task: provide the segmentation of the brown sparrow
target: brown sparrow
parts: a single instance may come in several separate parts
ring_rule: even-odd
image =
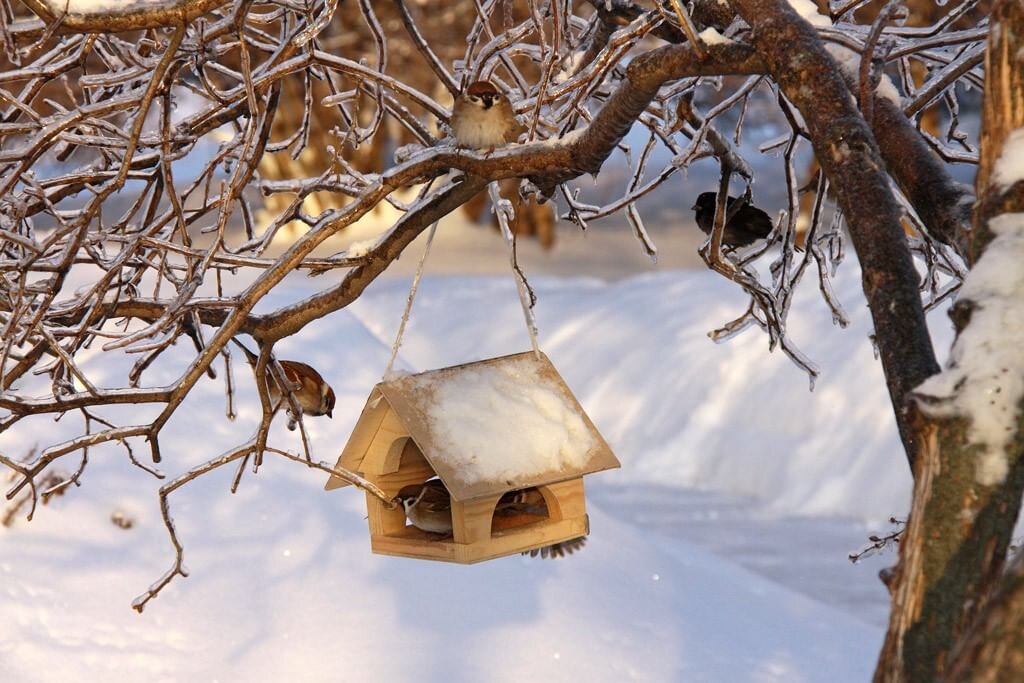
[[[450,122],[451,129],[458,146],[463,147],[492,149],[516,141],[523,128],[515,118],[512,106],[507,97],[488,81],[478,81],[471,84],[456,97]]]
[[[421,486],[417,493],[414,486],[403,488],[397,497],[404,509],[409,522],[415,527],[426,532],[450,535],[453,529],[450,494],[440,480],[434,479],[428,481]]]
[[[303,415],[316,416],[326,415],[331,418],[336,399],[332,388],[312,366],[296,361],[278,360],[287,381],[292,385],[291,389]],[[283,403],[289,416],[288,429],[293,431],[298,423],[293,414],[289,402],[283,398],[281,390],[277,382],[270,382],[268,388],[272,409],[276,411]],[[245,355],[250,365],[255,368],[259,357],[236,339],[232,338]]]

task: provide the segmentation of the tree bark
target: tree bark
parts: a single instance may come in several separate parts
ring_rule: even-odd
[[[980,482],[976,469],[981,445],[969,441],[969,421],[960,417],[933,419],[921,424],[913,503],[893,587],[893,607],[889,628],[875,675],[875,682],[939,681],[948,669],[956,680],[1023,680],[1024,670],[1016,668],[1023,659],[1019,629],[1000,628],[998,614],[1010,619],[1024,607],[1012,574],[1002,595],[990,603],[990,596],[1001,575],[1024,488],[1024,423],[1018,411],[1015,436],[1005,448],[1009,469],[1004,481],[989,485]],[[1011,130],[1024,126],[1024,67],[1016,56],[1024,47],[1024,6],[1017,0],[1003,0],[994,8],[986,64],[981,163],[976,185],[979,200],[970,250],[975,264],[994,237],[989,222],[998,215],[1024,210],[1024,181],[1006,189],[991,181],[993,167]],[[977,629],[1002,639],[999,643],[973,641],[955,667],[950,667],[951,655],[980,612],[987,616]],[[978,304],[961,299],[951,312],[959,337],[971,324],[971,314]],[[1001,672],[999,679],[990,679],[985,672]]]
[[[990,608],[980,615],[973,629],[960,647],[945,679],[949,683],[999,683],[1003,681],[1021,680],[1024,669],[1024,555],[1019,554],[1001,582],[1001,586],[989,603]]]

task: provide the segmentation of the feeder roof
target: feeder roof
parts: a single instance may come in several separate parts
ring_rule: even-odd
[[[400,421],[455,499],[466,500],[565,480],[620,466],[618,461],[546,355],[529,352],[400,377],[380,383],[376,388],[399,417]]]

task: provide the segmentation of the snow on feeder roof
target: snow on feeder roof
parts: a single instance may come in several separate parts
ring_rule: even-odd
[[[546,355],[527,352],[397,378],[378,384],[338,464],[350,470],[361,470],[362,459],[376,435],[367,440],[369,430],[377,431],[384,416],[379,409],[371,410],[375,397],[382,397],[456,500],[468,500],[528,487],[545,485],[620,466],[618,461]],[[328,489],[344,485],[343,481],[333,477],[328,483]]]

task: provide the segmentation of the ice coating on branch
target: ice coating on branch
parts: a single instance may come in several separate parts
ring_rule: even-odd
[[[399,164],[407,162],[416,156],[423,153],[428,150],[422,144],[416,143],[408,143],[397,148],[394,153],[395,162]]]
[[[992,182],[1005,189],[1024,179],[1024,128],[1018,128],[1010,133],[1005,142],[1000,156],[994,165],[991,178]]]
[[[125,4],[123,0],[64,0],[59,3],[49,0],[45,3],[51,7],[58,7],[62,10],[70,14],[88,14],[99,13],[115,9],[119,9]],[[148,3],[144,0],[136,2],[136,4],[143,7],[148,4],[153,5],[161,5],[166,3],[160,1]]]
[[[577,470],[585,466],[594,443],[594,437],[570,400],[542,377],[535,362],[521,361],[496,365],[483,365],[435,383],[432,403],[427,414],[438,448],[466,482],[520,480],[552,471]]]
[[[72,15],[83,17],[100,17],[106,14],[122,15],[127,12],[152,9],[181,9],[188,4],[185,0],[135,0],[131,2],[124,0],[42,0],[44,5],[57,16]]]
[[[1018,428],[1020,403],[1024,397],[1024,351],[1021,347],[1024,331],[1024,270],[1024,213],[1007,213],[991,219],[988,224],[995,237],[964,281],[960,296],[975,305],[968,325],[960,334],[953,346],[948,369],[923,382],[915,392],[924,399],[918,402],[926,414],[935,417],[959,416],[969,420],[968,437],[971,443],[980,446],[976,468],[976,480],[983,485],[996,485],[1005,480],[1009,467],[1006,450]]]

